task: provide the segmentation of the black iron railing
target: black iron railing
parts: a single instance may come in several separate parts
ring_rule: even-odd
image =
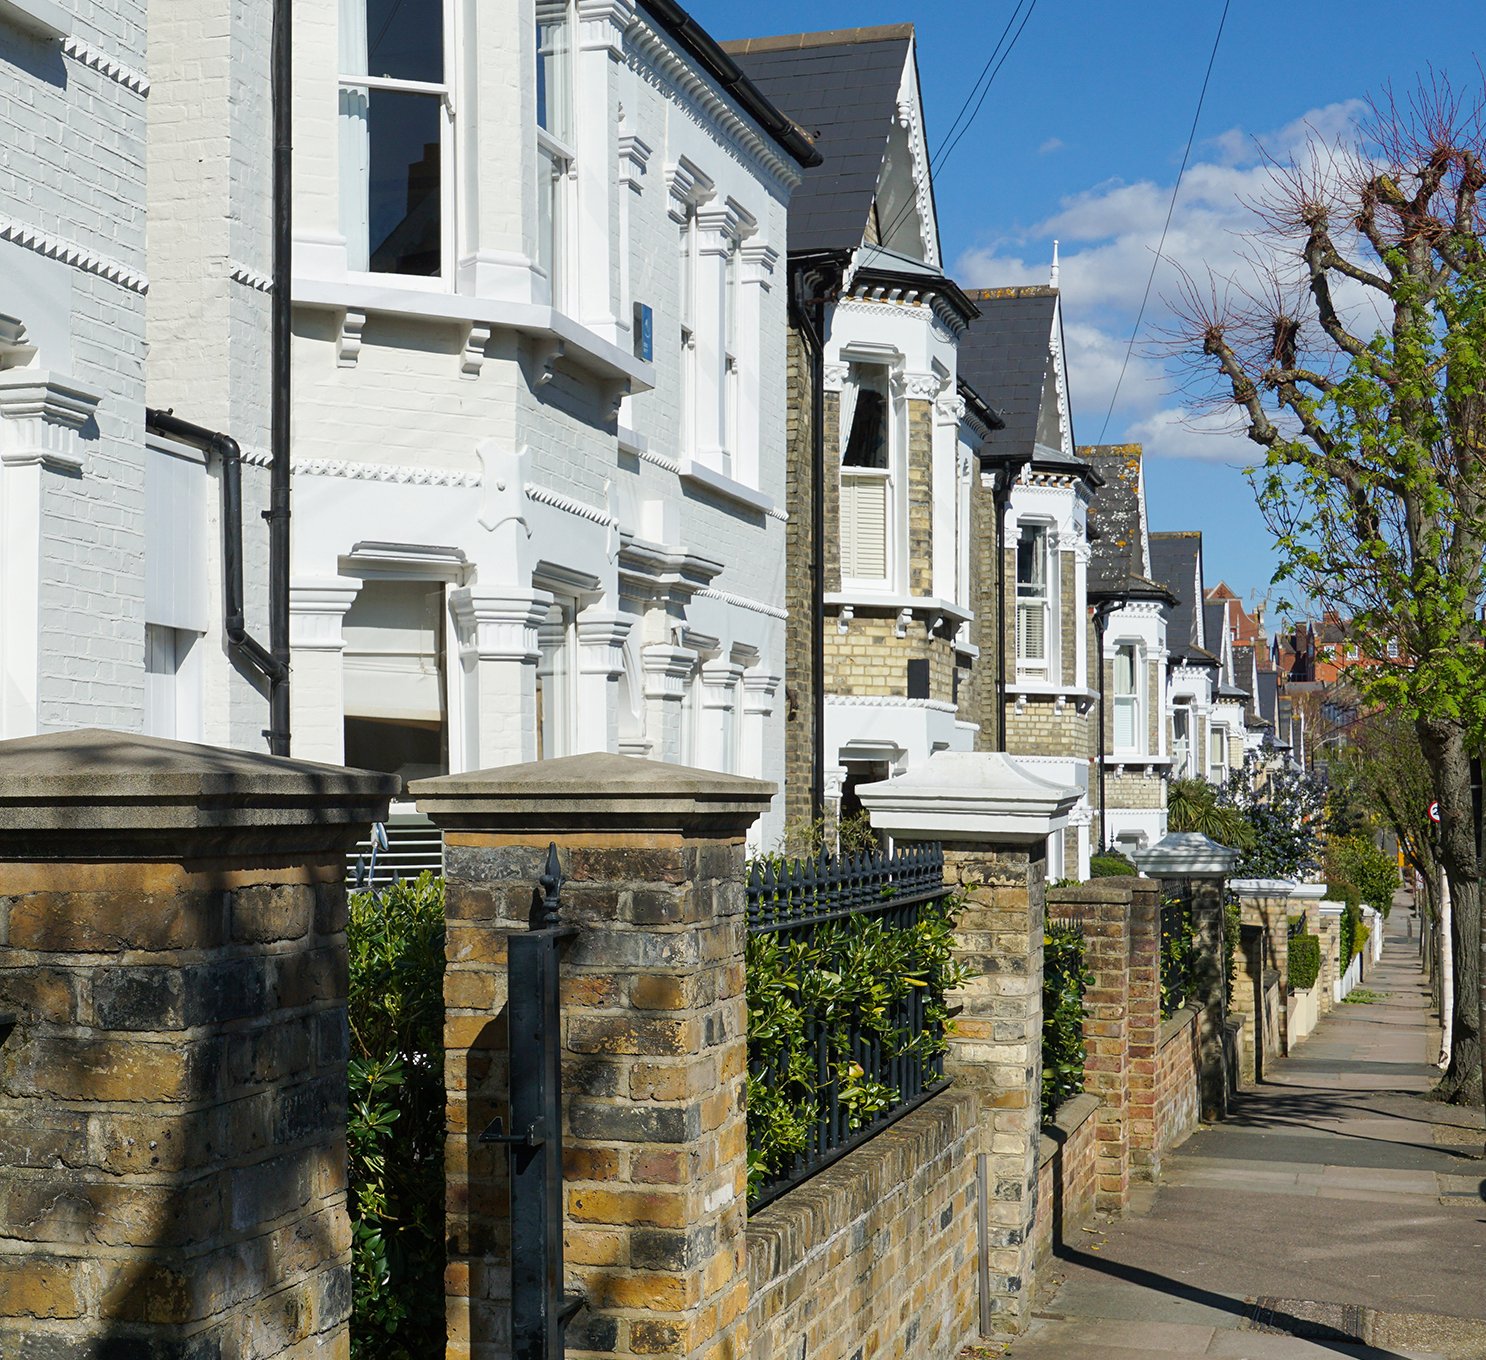
[[[752,864],[747,883],[747,922],[750,939],[750,1087],[760,1107],[785,1105],[800,1134],[799,1145],[783,1158],[755,1145],[757,1129],[750,1110],[750,1203],[759,1208],[838,1159],[944,1088],[944,998],[933,968],[919,969],[914,947],[923,927],[943,926],[950,907],[939,846],[924,846],[891,853],[868,853],[794,861],[767,858]],[[787,993],[787,1005],[772,1011],[768,1033],[755,1033],[753,1022],[763,1010],[762,993]],[[897,975],[871,977],[871,967],[885,959],[898,959]],[[783,1035],[777,1017],[783,1015],[790,1032]]]
[[[1190,993],[1194,950],[1191,906],[1189,897],[1184,893],[1163,900],[1161,911],[1160,974],[1161,1017],[1166,1019],[1186,1004]]]

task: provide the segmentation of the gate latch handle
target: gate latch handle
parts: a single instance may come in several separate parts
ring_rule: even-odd
[[[509,1133],[504,1132],[502,1119],[497,1117],[481,1135],[478,1141],[482,1144],[497,1143],[519,1147],[534,1148],[542,1146],[547,1140],[548,1132],[546,1121],[542,1119],[535,1120],[524,1132],[513,1131]]]

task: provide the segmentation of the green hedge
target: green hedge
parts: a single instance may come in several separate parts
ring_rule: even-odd
[[[1138,871],[1132,861],[1119,852],[1109,851],[1092,856],[1090,862],[1090,878],[1117,876],[1134,876]]]
[[[1225,905],[1224,940],[1224,958],[1225,1002],[1227,1006],[1232,1007],[1234,988],[1237,976],[1237,950],[1240,938],[1242,919],[1241,904],[1235,900],[1230,900]]]
[[[1083,995],[1094,979],[1084,962],[1084,938],[1076,927],[1054,923],[1047,927],[1044,937],[1041,1114],[1044,1123],[1051,1121],[1060,1103],[1083,1090],[1085,1051],[1082,1026],[1084,1016]]]
[[[1289,983],[1292,990],[1307,990],[1314,986],[1320,973],[1321,961],[1320,941],[1318,936],[1306,932],[1291,937],[1289,941],[1288,963]]]
[[[444,1293],[445,1243],[443,1028],[444,913],[443,881],[426,872],[414,882],[399,881],[377,894],[352,893],[348,902],[349,1018],[348,1205],[352,1222],[353,1300],[350,1347],[356,1360],[405,1360],[443,1353],[445,1338]]]

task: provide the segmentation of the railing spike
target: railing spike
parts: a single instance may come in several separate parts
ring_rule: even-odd
[[[544,870],[539,879],[539,883],[542,890],[542,926],[547,927],[556,927],[560,922],[560,891],[562,880],[561,867],[555,842],[550,842]]]

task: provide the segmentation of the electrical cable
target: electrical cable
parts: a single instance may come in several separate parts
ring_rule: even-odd
[[[1219,46],[1232,0],[1224,0],[1224,7],[1213,43],[1178,175],[1173,189],[1161,235],[1117,381],[1113,390],[1097,443],[1102,444],[1123,381],[1149,298],[1156,271],[1163,256],[1164,245],[1169,229],[1178,195],[1191,152]]]
[[[993,48],[970,90],[967,94],[948,129],[941,137],[939,146],[931,156],[931,163],[937,160],[945,145],[954,134],[971,103],[976,97],[981,85],[996,58],[1007,35],[1016,19],[1024,0],[1016,0],[1016,4]]]
[[[1031,0],[1010,42],[996,59],[1006,33],[1017,19],[1023,0],[1018,1],[981,74],[964,103],[951,128],[952,138],[947,147],[941,142],[941,151],[930,159],[928,171],[931,180],[975,121],[997,75],[1014,48],[1039,0]],[[879,231],[879,240],[885,245],[916,205],[916,196],[911,196],[904,203],[885,230]],[[958,132],[954,132],[971,100],[976,98],[976,89],[981,90],[970,115]],[[982,89],[981,82],[994,60],[995,65]]]

